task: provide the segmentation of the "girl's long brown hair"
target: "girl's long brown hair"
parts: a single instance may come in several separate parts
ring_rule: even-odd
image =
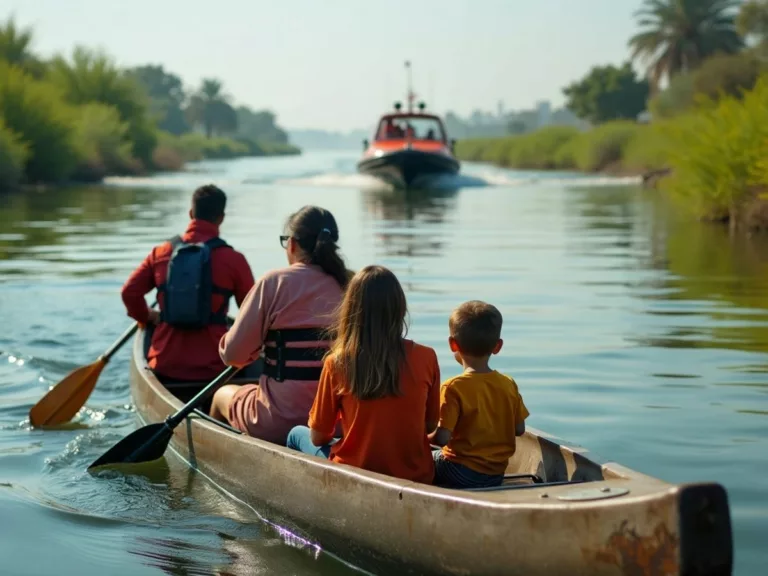
[[[344,376],[338,392],[342,394],[351,394],[360,400],[370,400],[399,395],[400,391],[400,372],[405,360],[404,336],[407,328],[406,323],[407,306],[404,292],[395,275],[389,270],[381,266],[367,266],[354,275],[348,285],[338,313],[336,323],[332,329],[335,339],[330,352],[337,371]]]

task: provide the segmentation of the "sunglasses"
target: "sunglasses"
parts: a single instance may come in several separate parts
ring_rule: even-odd
[[[291,237],[292,236],[286,235],[281,235],[279,237],[282,248],[287,249],[287,245],[288,241]]]

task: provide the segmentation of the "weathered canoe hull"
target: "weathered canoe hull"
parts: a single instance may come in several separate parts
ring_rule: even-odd
[[[527,432],[509,466],[508,473],[536,473],[547,482],[589,479],[589,483],[476,492],[448,490],[404,481],[306,456],[257,439],[234,434],[199,418],[191,418],[176,430],[171,444],[178,454],[224,489],[256,508],[269,509],[277,523],[364,568],[369,560],[398,567],[397,573],[441,574],[568,575],[716,575],[732,573],[732,541],[727,495],[719,484],[672,485],[611,463],[599,464],[586,456],[586,451],[567,447],[537,433]],[[144,366],[140,334],[136,341],[131,369],[131,391],[138,412],[145,422],[159,422],[181,405]],[[593,491],[594,500],[560,500],[585,490]]]

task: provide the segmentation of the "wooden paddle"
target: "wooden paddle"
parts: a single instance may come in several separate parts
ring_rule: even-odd
[[[150,424],[133,432],[121,440],[88,467],[89,471],[102,466],[127,463],[135,464],[153,461],[162,457],[173,434],[173,430],[220,386],[229,381],[240,368],[230,366],[205,387],[184,406],[174,414],[169,416],[163,423]]]
[[[30,409],[29,416],[31,425],[35,427],[46,426],[55,426],[69,421],[84,405],[94,388],[101,372],[111,358],[138,330],[139,324],[135,323],[103,354],[93,363],[86,366],[82,366],[74,370],[58,383],[36,404]],[[156,306],[155,301],[151,307]]]

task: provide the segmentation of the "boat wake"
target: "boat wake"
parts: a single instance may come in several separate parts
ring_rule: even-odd
[[[506,170],[489,166],[467,163],[462,167],[463,171],[457,174],[430,175],[413,182],[411,187],[444,190],[485,187],[513,187],[533,185],[551,187],[599,187],[640,185],[643,181],[640,176],[619,177],[562,172],[543,172]],[[226,189],[247,186],[281,185],[332,188],[352,188],[364,190],[392,190],[393,185],[373,176],[345,170],[345,166],[340,170],[326,171],[321,169],[296,173],[254,172],[247,174],[222,173],[216,180],[216,184]],[[211,176],[197,171],[187,171],[174,174],[166,174],[149,177],[108,177],[103,182],[109,186],[122,187],[146,186],[156,188],[168,188],[187,189],[209,181]]]
[[[425,177],[414,182],[411,187],[441,190],[453,190],[465,188],[492,187],[513,187],[533,185],[559,187],[599,187],[637,185],[642,183],[642,177],[587,176],[579,174],[562,173],[558,174],[490,171],[475,173],[461,173],[454,175],[449,174]],[[393,185],[373,176],[355,173],[325,173],[305,177],[276,180],[272,183],[296,186],[336,187],[370,190],[392,190]]]
[[[104,178],[103,184],[112,187],[145,188],[164,189],[168,188],[175,189],[189,189],[215,180],[216,184],[223,188],[242,185],[246,180],[229,175],[213,178],[211,174],[202,174],[190,171],[186,171],[175,174],[148,176],[114,176]]]
[[[324,173],[308,177],[279,180],[273,183],[289,185],[354,188],[366,190],[393,190],[395,186],[379,178],[370,175],[357,173]],[[426,176],[413,182],[411,188],[446,189],[454,189],[474,187],[487,187],[495,184],[481,178],[468,174],[446,174]]]
[[[371,190],[391,189],[393,186],[377,178],[368,175],[356,173],[327,172],[304,177],[277,179],[272,182],[274,184],[281,184],[295,186],[304,186],[353,188]]]
[[[566,187],[590,187],[638,185],[642,183],[642,176],[619,177],[600,175],[586,175],[578,173],[524,172],[488,169],[474,171],[469,175],[462,175],[472,180],[482,182],[484,186],[503,187],[524,186],[528,185]]]

